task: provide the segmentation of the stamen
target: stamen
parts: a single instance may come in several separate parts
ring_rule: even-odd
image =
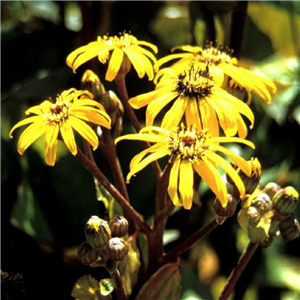
[[[212,91],[215,86],[215,84],[206,71],[195,69],[193,66],[188,73],[184,72],[179,75],[177,81],[176,90],[181,96],[185,96],[191,98],[195,98],[196,100],[200,100],[212,94]]]
[[[204,144],[207,138],[207,130],[202,130],[198,135],[194,126],[189,129],[185,129],[185,127],[182,123],[181,127],[178,127],[176,131],[171,132],[169,137],[168,144],[169,142],[168,149],[169,147],[171,157],[170,160],[171,162],[176,157],[181,156],[181,159],[196,160],[202,157],[204,153],[208,148],[208,146]]]

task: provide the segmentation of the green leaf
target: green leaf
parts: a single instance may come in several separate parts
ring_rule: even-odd
[[[138,273],[141,265],[139,251],[136,245],[136,243],[135,239],[133,239],[128,243],[129,249],[129,251],[127,255],[123,261],[119,264],[119,269],[122,276],[123,283],[126,295],[130,295],[132,291],[132,289],[137,280]]]
[[[250,1],[249,3],[247,12],[249,16],[259,29],[269,37],[272,42],[274,49],[278,52],[285,56],[296,56],[297,52],[300,47],[300,40],[298,37],[300,25],[300,18],[295,12],[286,10],[275,6],[265,2],[254,2]]]
[[[77,280],[72,290],[71,295],[73,297],[76,299],[81,300],[110,300],[112,299],[110,293],[105,293],[108,295],[103,295],[101,292],[100,288],[102,288],[102,292],[104,286],[106,287],[106,284],[103,283],[103,280],[99,282],[94,278],[90,275],[84,275]]]
[[[171,263],[165,265],[159,269],[156,273],[151,276],[150,278],[144,285],[141,289],[136,298],[136,300],[166,300],[164,299],[173,300],[178,300],[180,296],[181,284],[181,276],[179,268],[179,264],[175,263]]]

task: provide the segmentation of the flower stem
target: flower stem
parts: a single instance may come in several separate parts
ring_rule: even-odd
[[[129,198],[125,182],[123,173],[120,164],[119,160],[116,153],[116,149],[112,139],[111,139],[109,130],[103,128],[103,138],[105,146],[103,148],[104,151],[109,163],[116,185],[116,186],[123,196],[129,201]]]
[[[115,79],[116,84],[123,104],[128,115],[136,131],[138,132],[142,129],[141,128],[140,124],[133,109],[129,103],[128,102],[129,97],[128,96],[125,80],[125,75],[123,74],[118,74]],[[151,163],[156,173],[157,177],[160,177],[161,171],[160,167],[157,161],[155,161]],[[150,147],[149,143],[145,141],[144,143],[148,149]]]
[[[234,288],[236,283],[240,277],[245,268],[248,264],[254,253],[258,247],[259,244],[250,242],[247,247],[242,254],[239,260],[237,265],[232,271],[228,279],[227,283],[222,292],[220,296],[219,300],[224,300],[228,299]]]
[[[114,283],[114,285],[117,295],[118,300],[126,300],[126,297],[124,288],[123,283],[121,278],[120,273],[117,267],[117,263],[111,260],[107,260],[106,264],[106,268],[108,271]]]
[[[127,216],[129,221],[135,222],[146,235],[148,235],[152,232],[151,228],[147,225],[126,199],[109,181],[106,177],[99,169],[94,162],[93,162],[86,156],[82,152],[79,148],[77,152],[76,157],[91,174],[104,186],[111,195],[119,204],[123,209],[124,212]]]
[[[193,234],[187,239],[175,248],[169,252],[164,256],[164,260],[168,262],[175,261],[178,257],[192,246],[198,241],[201,239],[214,229],[219,225],[223,223],[226,218],[225,217],[215,216],[212,220]]]
[[[152,233],[149,237],[148,247],[149,267],[149,272],[156,269],[160,266],[163,255],[163,234],[168,217],[172,211],[174,206],[171,201],[167,201],[167,190],[169,179],[170,170],[172,166],[171,164],[168,164],[162,174],[158,180],[156,194],[156,204],[155,211],[154,220],[152,228]]]

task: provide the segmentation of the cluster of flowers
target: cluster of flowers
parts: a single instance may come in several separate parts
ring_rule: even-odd
[[[146,76],[155,83],[155,90],[130,98],[128,102],[135,110],[146,106],[146,127],[142,128],[139,133],[122,136],[116,139],[116,143],[124,139],[145,141],[154,144],[132,158],[127,181],[150,163],[168,155],[171,166],[168,193],[175,206],[182,206],[186,209],[190,209],[193,201],[195,172],[202,178],[217,197],[223,207],[227,207],[228,199],[227,188],[217,168],[222,168],[235,184],[242,199],[245,195],[244,183],[234,168],[222,155],[226,156],[247,175],[251,176],[251,164],[238,155],[220,144],[227,143],[240,143],[254,148],[254,144],[245,139],[248,132],[243,116],[250,122],[249,128],[253,128],[254,116],[249,106],[252,91],[268,103],[271,101],[271,94],[277,92],[273,81],[261,77],[246,69],[239,66],[236,58],[232,57],[229,49],[217,49],[211,43],[204,47],[190,46],[183,46],[172,49],[183,51],[180,53],[172,54],[157,60],[152,52],[142,46],[149,47],[155,54],[158,48],[150,43],[138,40],[130,34],[124,33],[119,36],[110,37],[106,36],[73,51],[67,58],[66,63],[74,72],[87,61],[96,57],[103,64],[109,61],[105,79],[109,81],[127,76],[132,64],[140,78]],[[30,145],[45,132],[46,138],[46,163],[51,166],[55,165],[57,140],[61,137],[72,154],[76,156],[77,148],[74,136],[75,130],[96,149],[98,145],[98,138],[87,122],[110,128],[111,119],[102,105],[93,99],[93,95],[87,91],[78,91],[73,88],[57,96],[56,104],[47,100],[42,103],[27,110],[26,114],[37,114],[16,124],[10,132],[10,138],[15,128],[32,123],[19,137],[18,150],[21,156]],[[238,98],[231,93],[232,89],[244,92],[248,101]],[[168,108],[159,126],[153,126],[164,109]],[[176,58],[175,64],[170,63]],[[165,63],[168,67],[162,68]]]

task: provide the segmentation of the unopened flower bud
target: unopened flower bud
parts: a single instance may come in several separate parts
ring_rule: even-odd
[[[126,235],[128,231],[128,221],[122,216],[115,215],[109,222],[109,226],[111,230],[111,236],[114,237],[122,237]]]
[[[78,249],[77,254],[79,262],[84,265],[89,265],[93,263],[98,259],[98,255],[97,250],[93,249],[86,241],[82,243],[81,243]]]
[[[299,237],[300,233],[300,227],[299,223],[296,219],[291,216],[290,216],[286,218],[279,223],[279,227],[280,233],[283,239],[287,240],[285,241],[290,241]]]
[[[271,200],[274,196],[281,188],[279,185],[273,182],[268,182],[270,183],[266,184],[262,191],[262,192],[267,194],[270,198]]]
[[[128,253],[129,249],[127,242],[120,239],[121,238],[115,237],[110,239],[108,245],[104,248],[101,251],[104,253],[105,257],[114,261],[121,261],[125,258]]]
[[[272,209],[272,203],[270,197],[265,193],[259,193],[256,197],[255,196],[251,202],[251,206],[252,206],[258,209],[259,212],[262,213],[266,212]]]
[[[295,210],[299,201],[299,197],[298,193],[293,187],[289,186],[279,190],[274,196],[272,200],[273,202],[273,207],[276,211],[279,214],[283,216],[287,216],[293,213]]]
[[[83,75],[81,81],[81,88],[89,90],[94,96],[94,100],[95,99],[99,101],[105,93],[106,92],[104,87],[99,78],[94,72],[90,70],[86,70]]]
[[[118,97],[114,92],[110,90],[104,94],[103,95],[99,101],[104,107],[106,112],[110,116],[112,125],[116,123],[114,122],[117,122],[120,117],[121,119],[124,113],[124,108],[122,103]]]
[[[224,217],[228,217],[233,216],[236,210],[237,205],[238,201],[230,194],[228,194],[228,199],[227,206],[225,207],[222,206],[218,198],[216,198],[213,204],[213,207],[217,215]]]
[[[95,249],[104,247],[107,244],[111,237],[111,232],[109,227],[108,222],[102,219],[97,216],[92,216],[87,223],[85,229],[85,235],[87,243],[93,248]]]

